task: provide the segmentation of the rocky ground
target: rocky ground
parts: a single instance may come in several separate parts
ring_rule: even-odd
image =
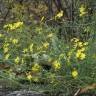
[[[4,85],[6,83],[3,84],[1,81],[0,83],[0,96],[54,96],[52,95],[50,95],[46,94],[33,91],[29,91],[25,90],[15,91],[10,88],[9,87]],[[96,96],[96,94],[94,93],[84,93],[83,94],[73,95],[75,94],[72,95],[68,95],[71,96]],[[59,94],[61,95],[54,95],[56,96],[67,96],[63,94]]]

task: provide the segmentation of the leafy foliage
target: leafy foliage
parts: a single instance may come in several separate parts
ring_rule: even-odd
[[[74,0],[74,2],[70,2],[70,0],[68,4],[66,4],[66,0],[62,4],[63,0],[53,0],[54,2],[50,2],[50,4],[47,2],[36,0],[31,0],[19,2],[19,0],[7,0],[3,1],[1,0],[0,2],[2,1],[1,5],[5,5],[1,7],[9,6],[9,9],[5,7],[4,13],[7,9],[8,12],[6,16],[2,13],[3,11],[1,10],[1,15],[0,19],[2,22],[0,30],[0,79],[6,79],[17,85],[17,87],[25,89],[28,89],[37,91],[44,92],[50,95],[58,95],[62,94],[67,96],[71,94],[75,94],[77,90],[90,84],[96,83],[96,69],[95,65],[96,59],[96,38],[95,40],[96,35],[95,31],[96,31],[95,25],[96,19],[96,13],[93,7],[95,6],[93,6],[96,1],[94,0],[89,0],[89,2],[84,2],[81,0]],[[48,11],[49,9],[53,12],[48,15]],[[67,6],[66,7],[70,6],[69,10],[65,8],[65,4]],[[94,91],[96,87],[92,87]],[[45,5],[42,4],[49,4],[49,6]],[[31,13],[32,10],[34,14]],[[55,5],[58,4],[57,6]],[[34,5],[33,7],[31,6]],[[91,13],[89,12],[92,11]]]

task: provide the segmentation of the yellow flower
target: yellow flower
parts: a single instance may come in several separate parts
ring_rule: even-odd
[[[71,39],[72,44],[73,42],[73,48],[77,48],[78,44],[79,41],[81,41],[77,38],[72,38],[74,39]]]
[[[79,49],[76,54],[76,57],[79,58],[81,54],[81,51]]]
[[[66,59],[69,66],[70,62],[70,61],[74,51],[72,48],[67,54],[67,58]]]
[[[34,66],[32,67],[32,71],[36,72],[40,71],[41,68],[39,64],[38,63],[34,64]]]
[[[7,48],[9,47],[5,47],[4,49],[4,53],[7,53],[9,49]]]
[[[44,44],[43,42],[43,47],[46,48],[48,48],[49,44],[50,43],[46,42]]]
[[[57,70],[61,68],[61,63],[60,62],[56,60],[56,61],[53,62],[53,67],[56,71]]]
[[[55,17],[56,18],[61,18],[63,15],[63,10],[62,10],[58,13],[57,14]]]
[[[71,57],[73,52],[71,49],[68,53],[68,57]]]
[[[81,60],[85,59],[86,56],[85,53],[82,52],[82,50],[77,50],[76,57]]]
[[[28,74],[27,77],[28,80],[32,80],[32,75],[30,74]]]
[[[83,46],[83,42],[79,42],[77,43],[78,47],[82,47]]]
[[[0,34],[0,38],[3,37],[3,34]]]
[[[17,28],[23,25],[23,22],[17,22],[12,25],[16,27],[14,28]]]
[[[13,39],[12,42],[13,44],[17,44],[18,43],[18,39]]]
[[[9,43],[3,43],[5,44],[2,46],[7,47],[9,46]]]
[[[6,24],[6,26],[5,24],[3,28],[8,28],[9,30],[12,26],[12,24]]]
[[[16,64],[18,64],[20,60],[21,59],[17,56],[14,60]]]
[[[86,7],[85,9],[84,5],[80,5],[82,6],[79,8],[80,13],[80,17],[84,16],[84,14],[85,16],[87,12],[86,11]]]
[[[50,38],[54,35],[51,33],[50,34],[49,33],[47,37]]]
[[[80,60],[81,60],[85,59],[86,55],[83,53],[82,52],[80,56]]]
[[[71,74],[72,74],[72,76],[75,80],[78,76],[78,71],[74,68]]]
[[[71,42],[75,42],[75,43],[79,42],[79,39],[78,38],[75,38],[71,39]]]
[[[25,53],[29,51],[27,50],[29,49],[25,48],[23,49],[23,53]]]
[[[10,54],[6,54],[5,57],[5,61],[6,59],[7,61],[10,56]]]
[[[13,30],[17,28],[22,26],[23,24],[23,22],[16,22],[16,23],[4,25],[4,28],[6,28],[10,30]]]
[[[33,45],[32,43],[29,47],[31,53],[32,51],[33,53]]]

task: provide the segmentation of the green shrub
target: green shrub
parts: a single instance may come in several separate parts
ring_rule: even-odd
[[[1,44],[0,53],[2,57],[0,60],[2,62],[1,65],[3,64],[5,65],[2,69],[2,76],[0,76],[4,79],[13,80],[17,85],[20,84],[20,87],[25,88],[29,88],[36,91],[49,92],[50,94],[53,93],[57,93],[62,92],[67,94],[65,95],[72,94],[72,92],[76,92],[78,88],[82,88],[82,87],[92,83],[96,83],[96,74],[95,76],[96,70],[95,66],[96,58],[96,44],[90,39],[87,41],[83,41],[77,38],[73,38],[69,43],[64,43],[64,40],[59,40],[57,36],[58,28],[53,28],[48,26],[44,24],[37,25],[35,24],[30,25],[30,26],[25,24],[22,22],[15,22],[17,23],[8,24],[4,26],[4,32],[0,34],[0,40],[2,40]]]

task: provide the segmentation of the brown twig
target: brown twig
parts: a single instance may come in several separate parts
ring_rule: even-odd
[[[83,88],[77,90],[75,94],[73,95],[75,96],[79,96],[77,95],[82,94],[88,92],[88,90],[91,90],[96,89],[96,83],[91,84],[93,85],[89,85]]]

